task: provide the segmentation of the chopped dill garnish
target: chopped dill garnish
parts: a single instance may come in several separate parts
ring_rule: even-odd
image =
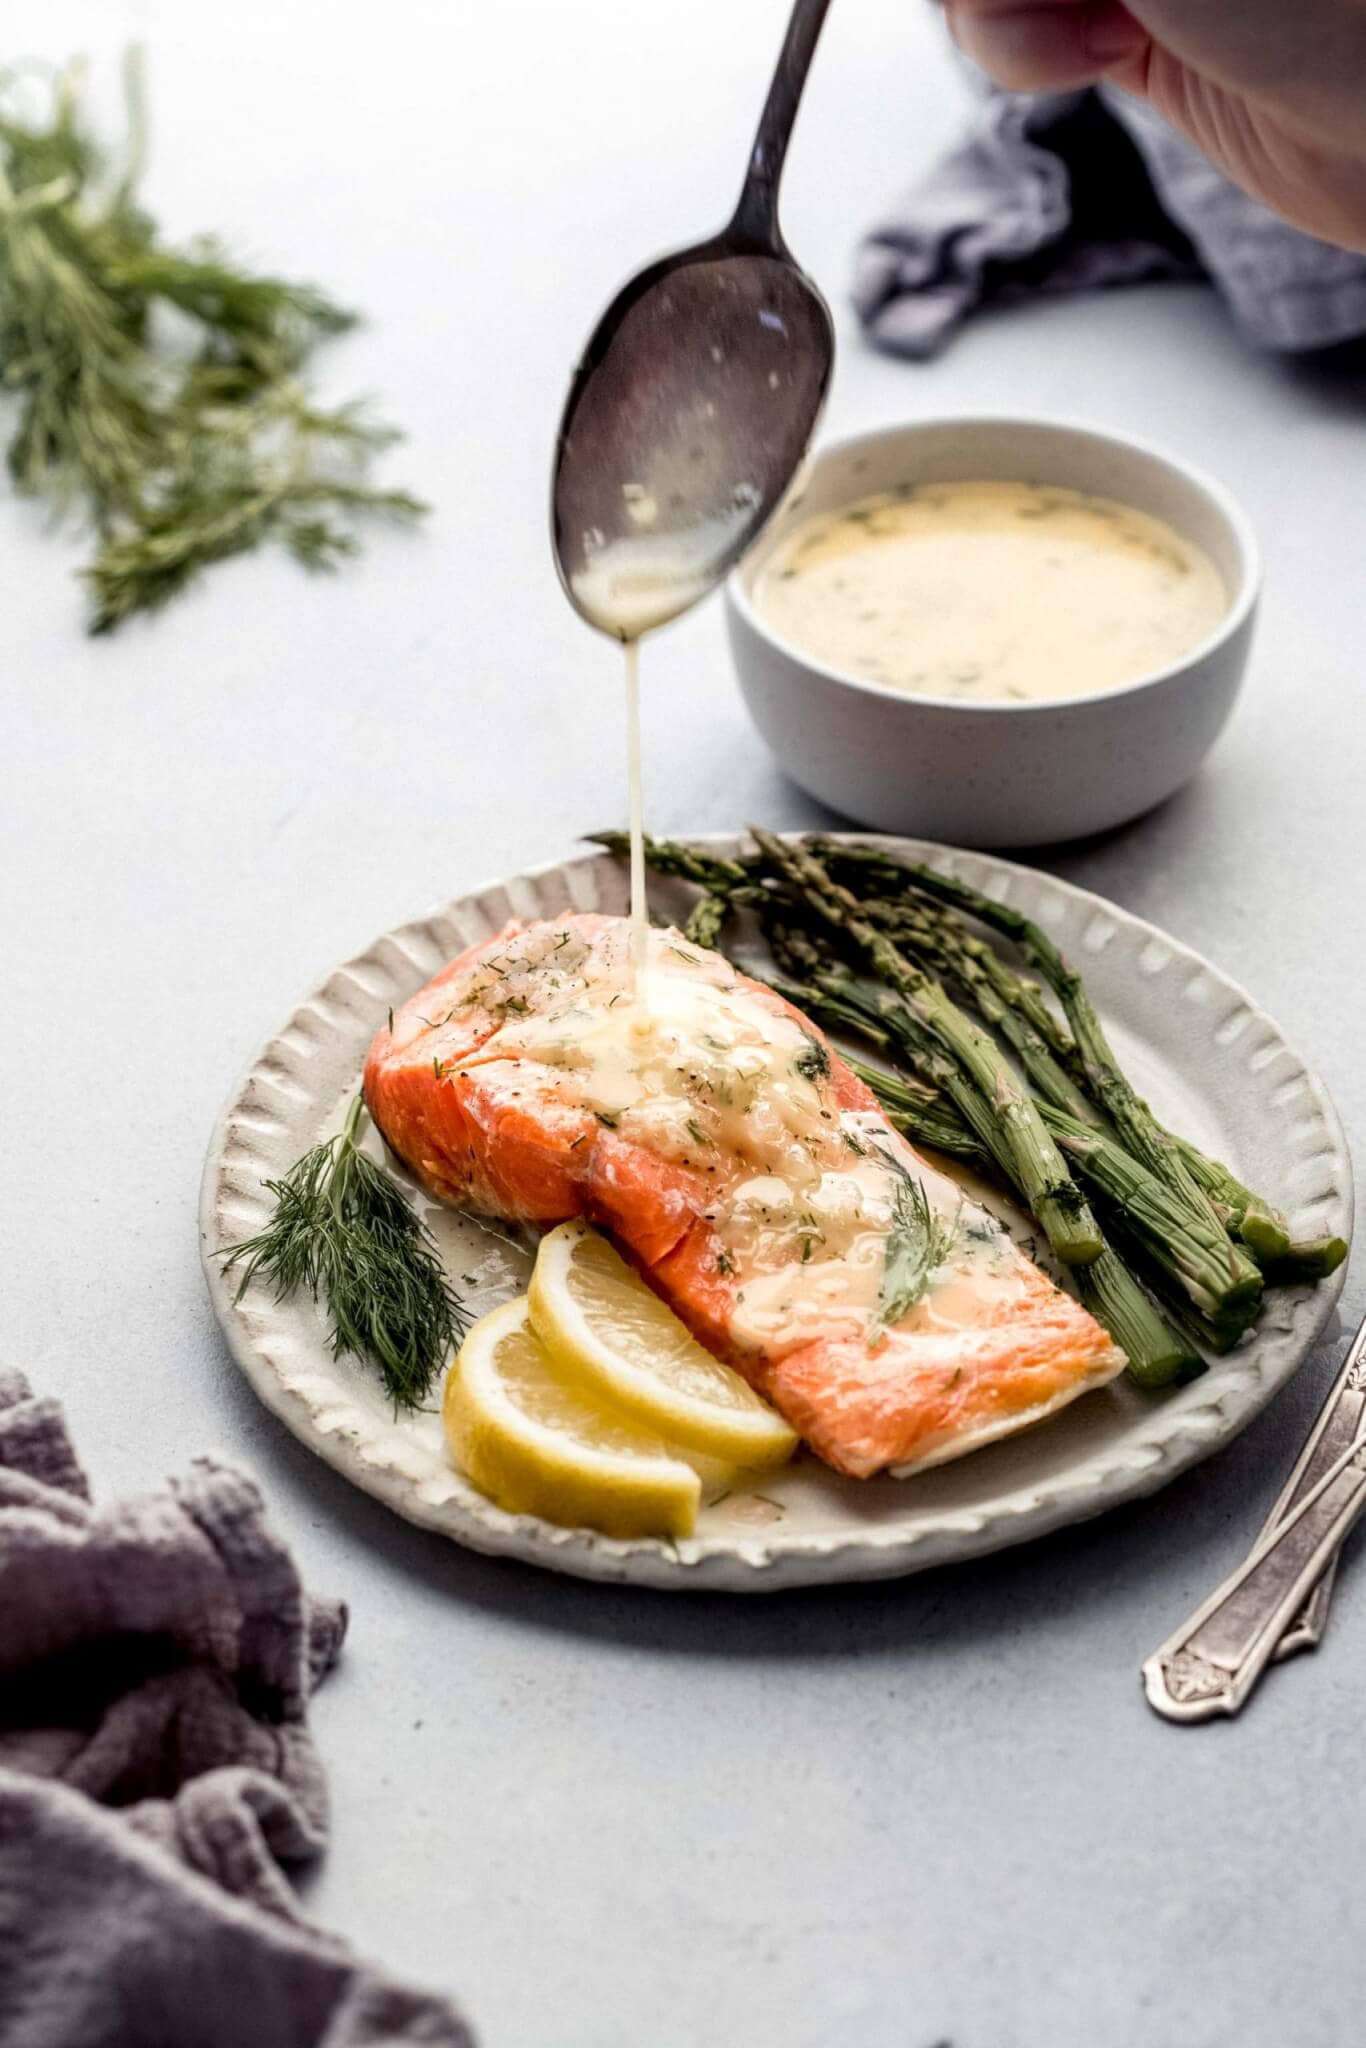
[[[728,1250],[723,1247],[717,1251],[716,1262],[717,1271],[724,1276],[728,1277],[733,1275],[736,1269],[734,1259]]]
[[[933,1275],[949,1256],[958,1235],[958,1215],[947,1221],[931,1206],[922,1181],[899,1167],[891,1226],[886,1245],[884,1271],[879,1307],[879,1321],[885,1329],[899,1323],[926,1293]]]
[[[594,1109],[593,1114],[599,1123],[610,1130],[615,1130],[619,1122],[620,1112],[607,1112]]]
[[[828,1052],[821,1042],[808,1034],[804,1033],[805,1045],[802,1051],[796,1055],[792,1063],[793,1072],[813,1085],[829,1077],[831,1069]]]
[[[702,1147],[710,1147],[712,1142],[702,1131],[694,1119],[688,1118],[686,1124],[686,1128],[696,1144]]]
[[[387,1013],[387,1029],[392,1036],[394,1017],[393,1006],[389,1006]]]
[[[442,1078],[443,1072],[442,1064],[439,1057],[433,1055],[432,1064],[434,1075],[439,1081]]]
[[[364,1098],[356,1096],[341,1132],[304,1154],[281,1180],[264,1183],[276,1200],[272,1218],[260,1233],[224,1252],[225,1272],[241,1266],[238,1299],[259,1275],[273,1283],[277,1301],[303,1288],[326,1305],[333,1356],[351,1353],[374,1363],[396,1409],[419,1407],[468,1325],[467,1313],[448,1280],[431,1235],[390,1174],[367,1157],[356,1142]]]
[[[855,1155],[861,1157],[867,1156],[867,1147],[856,1137],[852,1133],[845,1131],[841,1134],[845,1146]]]

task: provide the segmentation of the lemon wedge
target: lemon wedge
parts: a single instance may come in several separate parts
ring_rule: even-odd
[[[671,1453],[659,1435],[612,1408],[581,1383],[570,1383],[532,1329],[525,1296],[493,1310],[471,1328],[444,1385],[443,1418],[450,1451],[475,1486],[510,1512],[532,1514],[568,1527],[588,1526],[619,1537],[688,1535],[693,1531],[702,1486],[697,1470]]]
[[[757,1470],[790,1458],[798,1442],[795,1432],[733,1369],[712,1357],[603,1236],[580,1222],[568,1222],[551,1231],[541,1243],[530,1286],[530,1314],[535,1333],[567,1378],[692,1454]]]

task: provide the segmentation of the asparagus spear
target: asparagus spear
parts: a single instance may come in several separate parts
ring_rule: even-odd
[[[657,873],[678,877],[698,884],[709,891],[726,893],[751,881],[750,872],[742,863],[702,852],[681,842],[655,840],[646,835],[644,845],[647,865]],[[588,842],[597,844],[617,858],[629,856],[629,834],[619,830],[607,830],[583,835]]]
[[[1241,1183],[1223,1163],[1205,1156],[1197,1147],[1175,1134],[1167,1133],[1195,1180],[1205,1191],[1218,1213],[1225,1216],[1229,1231],[1245,1243],[1262,1269],[1292,1254],[1292,1243],[1285,1218]]]
[[[1075,1268],[1083,1303],[1125,1352],[1130,1373],[1137,1383],[1153,1389],[1192,1377],[1203,1369],[1203,1360],[1177,1325],[1162,1312],[1115,1250],[1108,1245],[1091,1265]],[[983,1170],[996,1172],[1013,1189],[1009,1169],[958,1120],[957,1129],[946,1128],[945,1106],[935,1111],[936,1090],[889,1074],[846,1056],[847,1063],[878,1097],[891,1121],[914,1141],[930,1144]]]
[[[936,1149],[994,1176],[1000,1172],[998,1163],[935,1089],[903,1075],[891,1075],[845,1052],[844,1061],[853,1073],[867,1085],[897,1128],[915,1142]]]
[[[1090,1091],[1110,1118],[1129,1152],[1167,1185],[1193,1221],[1200,1216],[1218,1228],[1226,1240],[1229,1283],[1237,1288],[1259,1271],[1248,1253],[1232,1242],[1208,1195],[1199,1187],[1180,1152],[1123,1075],[1079,974],[1071,967],[1049,937],[1033,920],[958,880],[919,863],[906,863],[902,869],[905,883],[974,916],[1013,939],[1031,965],[1041,973],[1060,1000],[1086,1069]],[[876,855],[877,870],[886,874],[887,856]]]
[[[838,1028],[851,1029],[898,1053],[924,1086],[946,1099],[983,1158],[991,1160],[1007,1185],[1018,1186],[1018,1178],[1002,1124],[977,1086],[903,1003],[890,994],[876,994],[858,986],[847,969],[826,963],[810,938],[776,922],[767,928],[775,956],[788,972],[806,977],[795,986],[779,984],[779,992]]]
[[[1130,1376],[1140,1385],[1152,1390],[1194,1378],[1206,1369],[1199,1351],[1151,1299],[1119,1254],[1108,1243],[1100,1258],[1087,1267],[1075,1269],[1083,1304],[1126,1354]]]
[[[993,1041],[953,1004],[938,983],[906,959],[889,939],[863,917],[855,897],[832,880],[814,857],[759,829],[750,830],[766,861],[801,894],[816,914],[865,953],[884,981],[902,997],[906,1007],[959,1063],[985,1097],[1002,1128],[1017,1177],[1028,1204],[1058,1256],[1070,1264],[1086,1264],[1099,1256],[1104,1244],[1093,1215],[1029,1098]]]
[[[977,952],[967,946],[951,927],[921,919],[894,906],[867,904],[868,918],[897,938],[902,950],[918,954],[930,964],[959,983],[978,1012],[1015,1053],[1034,1091],[1081,1121],[1093,1124],[1098,1120],[1089,1100],[1060,1064],[1030,1018],[1009,1003]]]
[[[732,911],[733,899],[729,892],[707,889],[693,907],[683,928],[686,937],[696,945],[710,949],[718,945],[722,931]]]
[[[1103,1133],[1047,1103],[1041,1105],[1041,1116],[1067,1158],[1104,1195],[1123,1210],[1131,1226],[1139,1232],[1151,1256],[1189,1298],[1196,1311],[1214,1320],[1255,1315],[1262,1296],[1262,1278],[1255,1266],[1247,1277],[1230,1287],[1227,1277],[1227,1235],[1216,1225],[1207,1225],[1173,1197],[1169,1186]]]
[[[1195,1183],[1206,1196],[1232,1236],[1242,1241],[1263,1270],[1290,1259],[1292,1269],[1313,1269],[1321,1253],[1312,1245],[1299,1257],[1282,1214],[1237,1180],[1221,1162],[1208,1158],[1197,1147],[1173,1132],[1162,1134],[1175,1147]],[[997,994],[1035,1030],[1082,1095],[1091,1082],[1086,1065],[1072,1037],[1047,1006],[1038,984],[1009,967],[991,947],[977,937],[949,901],[913,905],[912,914],[937,913],[940,935],[971,952]],[[829,853],[835,873],[863,879],[895,892],[887,907],[904,905],[908,866],[879,849],[816,839],[812,844]],[[1060,1106],[1082,1115],[1075,1101],[1069,1105],[1047,1084],[1042,1091]]]

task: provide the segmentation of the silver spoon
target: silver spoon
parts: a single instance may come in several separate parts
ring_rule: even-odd
[[[557,440],[552,489],[552,542],[560,578],[572,603],[591,624],[626,641],[676,616],[716,586],[745,551],[775,509],[800,465],[819,415],[833,367],[834,329],[825,300],[788,251],[777,222],[778,187],[791,130],[829,0],[796,0],[762,115],[735,215],[722,234],[650,264],[618,293],[597,325],[573,378]]]

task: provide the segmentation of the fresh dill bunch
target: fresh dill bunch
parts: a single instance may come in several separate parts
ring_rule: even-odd
[[[277,1302],[304,1288],[327,1309],[333,1357],[349,1352],[374,1363],[396,1408],[415,1408],[428,1396],[435,1378],[468,1327],[468,1317],[443,1268],[430,1233],[389,1173],[369,1159],[356,1143],[364,1099],[357,1094],[341,1132],[304,1154],[281,1180],[264,1183],[276,1202],[271,1220],[260,1233],[225,1252],[225,1272],[241,1267],[238,1300],[258,1276],[273,1283]]]
[[[97,531],[96,555],[83,573],[92,598],[90,628],[99,633],[170,600],[206,566],[274,539],[308,569],[332,569],[358,550],[357,526],[369,516],[410,523],[427,509],[408,492],[377,488],[369,479],[373,460],[396,436],[354,405],[323,409],[311,398],[304,376],[318,342],[351,328],[356,317],[313,286],[243,270],[210,238],[180,250],[164,244],[135,194],[145,148],[140,69],[133,58],[125,69],[130,128],[121,166],[113,166],[82,123],[79,68],[70,67],[42,86],[29,77],[0,72],[0,387],[16,411],[6,459],[15,488],[64,512],[85,511]]]
[[[922,1180],[898,1167],[891,1226],[886,1242],[884,1272],[879,1305],[879,1322],[887,1329],[899,1323],[925,1294],[935,1272],[949,1256],[958,1237],[958,1216],[945,1220],[930,1204]]]

